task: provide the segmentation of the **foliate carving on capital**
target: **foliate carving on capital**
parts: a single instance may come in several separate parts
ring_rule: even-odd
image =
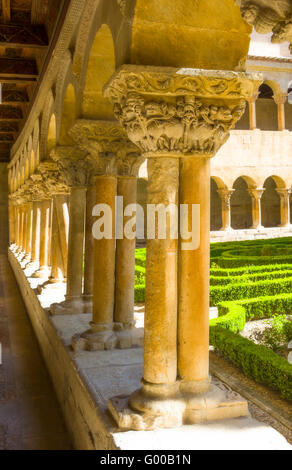
[[[56,147],[51,153],[51,157],[57,166],[58,170],[62,176],[62,178],[67,188],[74,187],[85,187],[90,185],[90,181],[92,169],[92,167],[86,158],[86,152],[82,151],[75,147]]]
[[[251,78],[245,74],[232,72],[216,72],[212,71],[163,69],[163,73],[160,68],[146,67],[124,66],[106,87],[104,93],[114,104],[115,117],[120,121],[132,142],[139,147],[144,154],[176,153],[214,155],[227,139],[230,131],[245,111],[245,99],[255,93],[256,86],[260,84],[262,80],[257,74]]]
[[[289,189],[283,188],[278,188],[277,187],[276,192],[279,194],[280,198],[284,199],[288,199],[289,198],[291,193]]]
[[[41,201],[46,199],[50,199],[50,195],[45,185],[42,177],[41,174],[36,173],[32,175],[31,174],[30,178],[32,182],[31,190],[32,192],[32,202]]]
[[[277,105],[284,104],[287,102],[288,97],[288,93],[276,93],[278,94],[274,94],[273,98],[275,102]]]
[[[123,156],[119,155],[116,160],[116,164],[117,172],[118,176],[138,177],[139,173],[139,170],[142,164],[145,160],[145,158],[138,155],[129,153]]]
[[[250,24],[254,26],[256,31],[261,34],[266,34],[273,31],[273,34],[271,40],[274,43],[292,42],[292,5],[291,0],[236,0],[237,4],[239,4],[243,18]],[[290,44],[290,50],[292,53],[292,44]]]
[[[226,209],[230,209],[231,197],[235,190],[233,189],[218,189],[217,191],[221,199],[223,208]]]
[[[94,175],[115,175],[119,169],[124,168],[132,166],[132,171],[135,171],[140,153],[139,149],[129,140],[124,130],[118,122],[85,120],[78,120],[71,129],[69,133],[78,146],[90,154],[85,158],[92,166]],[[132,158],[133,160],[132,164],[129,163]],[[124,160],[124,165],[120,164]],[[137,157],[137,163],[134,162]]]
[[[252,199],[252,200],[256,201],[260,201],[264,192],[265,192],[265,188],[261,188],[257,189],[249,189],[248,192]]]
[[[130,139],[140,148],[143,153],[159,153],[168,152],[190,154],[205,154],[214,155],[226,141],[229,135],[229,130],[233,128],[244,112],[246,104],[243,100],[236,107],[209,105],[190,97],[179,97],[173,102],[156,101],[152,100],[147,102],[141,95],[129,94],[122,106],[115,104],[115,114],[125,128]]]
[[[41,163],[38,168],[38,171],[41,177],[45,187],[47,190],[50,196],[57,194],[68,194],[68,186],[56,162],[48,160]]]

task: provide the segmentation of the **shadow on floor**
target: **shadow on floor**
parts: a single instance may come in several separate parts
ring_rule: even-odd
[[[0,341],[2,345],[2,365],[0,365],[0,450],[63,450],[72,449],[53,387],[44,362],[24,305],[6,255],[0,254]]]

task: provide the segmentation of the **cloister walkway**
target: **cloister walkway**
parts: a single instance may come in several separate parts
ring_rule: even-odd
[[[0,341],[2,345],[2,363],[0,367],[0,450],[62,450],[70,449],[70,442],[52,384],[42,357],[15,280],[5,254],[0,254]]]

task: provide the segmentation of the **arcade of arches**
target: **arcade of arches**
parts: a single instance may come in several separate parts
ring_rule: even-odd
[[[209,307],[210,219],[212,238],[220,240],[287,235],[291,230],[290,196],[292,185],[292,109],[289,100],[292,58],[277,59],[248,56],[252,26],[243,19],[250,2],[224,0],[67,0],[55,17],[54,38],[50,42],[44,63],[39,59],[41,72],[38,85],[28,66],[28,75],[14,78],[24,94],[31,80],[35,86],[26,101],[30,103],[23,121],[11,112],[8,117],[6,104],[0,117],[0,142],[6,139],[2,154],[10,159],[1,163],[4,173],[7,169],[9,210],[9,259],[55,388],[74,446],[83,449],[119,449],[131,433],[119,433],[125,430],[145,431],[248,416],[247,401],[209,377]],[[200,244],[198,249],[181,250],[182,239],[174,240],[170,237],[170,219],[166,239],[147,238],[145,323],[144,328],[135,328],[134,306],[135,258],[136,239],[117,236],[115,220],[110,226],[110,236],[101,239],[93,238],[92,227],[97,217],[96,204],[106,204],[116,217],[116,196],[123,197],[124,207],[135,203],[200,205]],[[122,218],[122,232],[130,220],[130,214]],[[143,433],[136,432],[136,437],[142,446]],[[0,80],[6,83],[9,79],[0,71]],[[283,22],[286,15],[277,12]]]

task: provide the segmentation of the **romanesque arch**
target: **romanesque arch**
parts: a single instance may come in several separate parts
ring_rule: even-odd
[[[93,42],[87,63],[85,67],[85,80],[82,101],[82,117],[89,119],[98,119],[113,120],[114,118],[112,105],[110,103],[103,95],[103,88],[105,84],[111,77],[115,71],[115,52],[113,38],[110,28],[104,24],[101,27],[97,33]]]
[[[249,189],[256,187],[256,184],[252,181],[250,177],[242,176],[237,178],[233,185],[234,192],[231,196],[231,225],[233,229],[247,229],[252,226],[252,201],[251,196],[249,193]]]
[[[276,176],[271,176],[266,179],[263,186],[265,190],[262,196],[261,202],[262,212],[262,223],[264,227],[276,227],[280,225],[281,221],[281,211],[280,196],[276,189],[285,188],[285,183],[280,177]]]
[[[257,128],[258,128],[264,131],[278,131],[277,105],[274,100],[276,89],[280,87],[273,82],[267,81],[261,85],[259,89],[259,96],[256,102],[256,110]]]
[[[218,189],[222,189],[226,188],[224,183],[220,178],[216,177],[212,177],[211,180],[211,231],[216,231],[221,229],[222,227],[222,201],[220,196],[218,192]]]

